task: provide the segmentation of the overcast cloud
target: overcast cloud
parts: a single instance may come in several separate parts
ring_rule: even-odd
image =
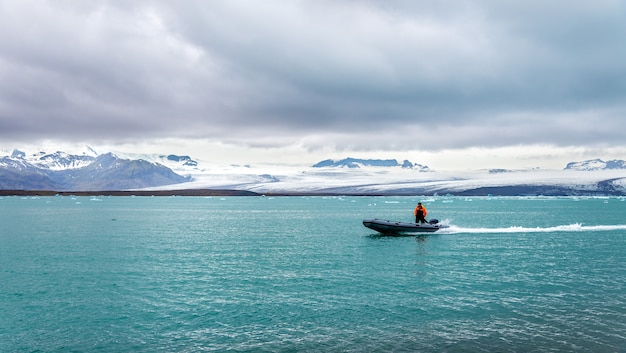
[[[442,150],[491,149],[506,151],[517,146],[547,146],[557,149],[599,154],[595,157],[609,158],[626,151],[626,2],[613,0],[573,1],[289,1],[45,1],[24,0],[0,2],[0,142],[29,143],[45,140],[95,144],[126,144],[181,140],[209,143],[278,151],[298,146],[300,153],[312,151],[347,153],[421,151],[424,157]],[[528,158],[551,158],[534,151]]]

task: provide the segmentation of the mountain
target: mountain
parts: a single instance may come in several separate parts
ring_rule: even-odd
[[[198,162],[185,155],[184,156],[180,156],[172,154],[166,156],[162,155],[158,156],[163,160],[164,159],[168,161],[175,162],[187,167],[196,167],[198,166]]]
[[[374,167],[399,167],[409,169],[414,169],[420,171],[428,171],[429,168],[420,164],[415,164],[405,159],[401,165],[396,159],[365,159],[347,158],[340,160],[335,160],[329,159],[318,162],[311,167],[316,168],[326,168],[330,167],[335,168],[351,168]]]
[[[577,162],[572,162],[568,163],[564,170],[592,171],[601,170],[605,170],[626,169],[626,161],[622,160],[614,160],[604,161],[601,159],[592,159],[594,160],[589,160]]]
[[[536,169],[522,170],[494,169],[470,171],[430,171],[427,166],[407,161],[399,162],[394,159],[368,159],[348,158],[340,160],[327,159],[313,165],[305,166],[262,164],[246,164],[210,165],[186,155],[164,154],[149,154],[97,153],[91,149],[73,154],[61,151],[28,153],[20,150],[0,152],[0,190],[104,191],[119,190],[140,190],[162,194],[167,190],[182,190],[187,194],[209,189],[232,190],[260,194],[301,194],[320,195],[339,194],[370,195],[436,195],[479,196],[483,195],[530,196],[536,195],[557,196],[607,196],[626,196],[626,162],[619,160],[604,161],[600,159],[568,163],[564,170],[544,170]]]
[[[72,185],[71,190],[121,190],[136,189],[181,183],[190,179],[179,175],[175,173],[170,169],[162,165],[149,162],[141,159],[137,160],[125,159],[121,159],[111,153],[107,153],[97,157],[93,162],[85,167],[71,170],[63,174],[63,177],[66,185]]]
[[[112,153],[108,153],[96,156],[88,155],[73,155],[59,151],[50,154],[43,152],[39,152],[29,155],[19,150],[14,150],[11,155],[0,157],[0,189],[11,190],[78,190],[82,191],[101,190],[120,190],[146,188],[187,182],[191,178],[178,175],[166,166],[141,159],[134,159],[122,158]]]
[[[20,163],[20,161],[11,160],[3,156],[0,160],[0,189],[11,190],[58,190],[63,189],[63,185],[59,183],[55,180],[52,172],[40,169],[26,163]]]
[[[46,168],[52,170],[60,170],[81,168],[89,165],[95,160],[96,156],[86,155],[71,155],[64,152],[58,151],[51,154],[46,154],[40,151],[38,161],[35,165],[41,168]]]
[[[62,186],[54,180],[53,173],[47,169],[37,167],[26,159],[26,154],[19,150],[14,150],[10,156],[4,156],[0,157],[0,189],[56,189]]]

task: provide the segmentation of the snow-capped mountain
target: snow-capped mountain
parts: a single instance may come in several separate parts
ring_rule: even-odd
[[[567,170],[592,171],[599,170],[605,170],[626,169],[626,161],[622,160],[614,160],[604,161],[601,159],[595,159],[578,162],[569,162],[565,168]]]
[[[112,153],[107,153],[100,155],[74,155],[59,151],[52,153],[40,152],[29,154],[19,150],[14,150],[10,155],[0,156],[0,189],[9,190],[75,190],[79,191],[102,190],[119,190],[143,188],[174,184],[189,181],[189,177],[178,175],[169,168],[161,164],[139,159],[124,158]]]
[[[78,169],[89,165],[95,160],[96,156],[84,155],[71,155],[64,152],[58,151],[51,154],[46,154],[40,151],[38,160],[35,165],[41,168],[46,168],[51,170],[55,170]]]
[[[313,165],[314,168],[334,167],[349,168],[377,167],[399,167],[409,169],[414,169],[420,171],[429,171],[428,167],[423,165],[404,160],[403,163],[399,163],[396,159],[367,159],[345,158],[347,159],[335,160],[329,159],[321,161]]]
[[[178,174],[187,175],[200,171],[201,169],[198,162],[189,156],[185,155],[167,154],[168,155],[160,154],[139,154],[133,153],[113,152],[118,158],[132,160],[143,160],[154,164],[158,164],[166,167]]]
[[[166,160],[168,161],[177,163],[185,167],[196,167],[198,166],[198,162],[193,160],[188,156],[179,156],[172,154],[165,156],[164,155],[160,155],[161,160]]]
[[[7,157],[15,161],[24,162],[42,169],[55,170],[60,170],[81,168],[92,163],[94,159],[98,156],[98,153],[90,147],[86,147],[84,150],[77,154],[72,154],[61,151],[50,153],[44,151],[40,151],[33,153],[27,153],[21,150],[17,149],[12,150],[7,156],[0,156],[0,158]]]

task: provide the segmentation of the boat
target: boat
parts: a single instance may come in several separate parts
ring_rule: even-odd
[[[439,229],[448,228],[448,225],[442,224],[436,219],[432,219],[427,223],[416,223],[393,221],[374,218],[368,218],[363,220],[364,226],[386,235],[395,235],[421,233],[430,233],[438,231]]]

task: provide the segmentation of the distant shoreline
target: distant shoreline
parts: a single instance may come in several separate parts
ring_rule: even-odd
[[[410,190],[378,192],[343,192],[332,190],[326,190],[302,192],[296,191],[276,191],[261,193],[244,190],[222,189],[183,189],[179,190],[115,190],[81,191],[30,190],[0,190],[0,196],[127,196],[201,196],[205,197],[213,196],[298,196],[413,196],[428,197],[438,195],[421,190]],[[485,196],[610,196],[625,197],[626,193],[614,188],[610,183],[597,190],[582,190],[565,186],[543,185],[521,185],[486,187],[481,187],[465,190],[436,190],[439,195],[474,197]]]
[[[300,192],[283,192],[259,193],[242,190],[218,189],[186,189],[182,190],[153,190],[149,191],[143,190],[116,190],[94,191],[65,191],[43,190],[0,190],[0,196],[101,196],[205,196],[279,196],[384,196],[386,195],[376,193],[356,194],[317,192],[302,193]]]
[[[58,195],[63,196],[260,196],[260,194],[248,191],[221,189],[187,189],[185,190],[154,190],[150,191],[142,190],[116,190],[94,191],[65,191],[43,190],[0,190],[0,196],[54,196]]]

